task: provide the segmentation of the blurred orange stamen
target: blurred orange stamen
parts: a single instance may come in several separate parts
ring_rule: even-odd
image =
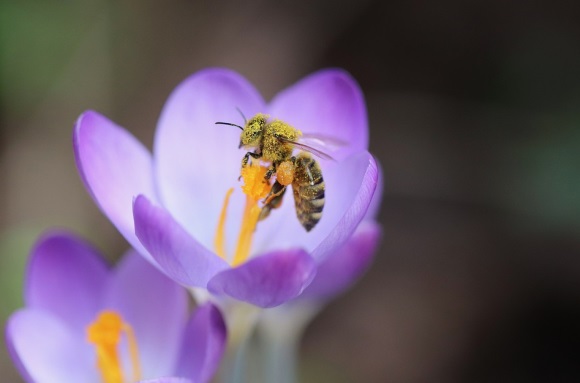
[[[96,319],[86,328],[87,338],[88,342],[95,345],[97,357],[97,367],[101,374],[103,383],[125,383],[118,347],[121,340],[121,335],[124,333],[127,339],[132,367],[132,382],[141,380],[141,373],[139,361],[137,342],[132,327],[128,324],[124,322],[119,314],[113,311],[107,310],[100,313]]]

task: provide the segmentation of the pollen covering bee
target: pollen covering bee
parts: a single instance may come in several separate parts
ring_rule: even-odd
[[[298,140],[305,137],[299,130],[280,120],[269,121],[269,115],[258,113],[245,123],[244,127],[234,124],[223,122],[215,122],[221,124],[235,126],[242,130],[239,147],[251,150],[246,153],[242,160],[242,167],[246,167],[251,157],[266,162],[270,164],[265,176],[268,181],[276,173],[276,179],[269,194],[265,199],[259,220],[264,219],[270,214],[271,210],[280,207],[287,185],[292,185],[296,212],[299,221],[306,231],[310,231],[321,219],[325,201],[325,185],[319,164],[310,154],[317,156],[323,159],[332,160],[332,157]],[[325,138],[308,135],[308,138],[324,140]],[[295,148],[301,150],[296,156],[292,154]]]

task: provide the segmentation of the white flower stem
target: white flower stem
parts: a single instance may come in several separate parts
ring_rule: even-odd
[[[220,382],[225,383],[246,383],[247,368],[247,351],[249,342],[249,338],[236,346],[229,348],[224,358],[220,372]]]
[[[230,304],[225,306],[224,312],[228,329],[228,345],[226,353],[219,372],[219,381],[223,383],[243,383],[248,382],[248,365],[249,357],[254,353],[252,345],[252,336],[254,332],[260,310],[254,306],[238,302],[229,302]]]
[[[263,363],[264,369],[264,377],[263,382],[290,383],[297,383],[299,374],[298,369],[298,355],[299,337],[276,337],[261,337],[262,354],[264,357]]]
[[[320,309],[320,305],[307,302],[301,302],[266,311],[259,322],[258,331],[260,342],[260,350],[262,358],[263,374],[263,383],[273,382],[280,383],[299,383],[299,346],[303,333],[307,326]]]

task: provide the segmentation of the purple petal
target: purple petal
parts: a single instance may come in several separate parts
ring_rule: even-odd
[[[167,211],[162,208],[155,206],[144,196],[138,196],[134,203],[134,214],[136,235],[141,241],[143,245],[160,265],[161,270],[174,280],[184,285],[199,287],[205,287],[210,279],[218,272],[230,266],[225,261],[199,243],[186,232],[173,218]]]
[[[329,299],[342,292],[350,286],[366,271],[374,256],[380,238],[381,230],[379,225],[373,222],[367,221],[361,223],[351,238],[339,249],[325,259],[318,267],[316,276],[312,283],[307,287],[299,299]]]
[[[143,376],[150,377],[169,375],[173,373],[173,368],[177,360],[181,338],[187,317],[187,295],[185,290],[160,272],[136,252],[132,251],[126,254],[116,269],[108,287],[105,308],[113,309],[120,313],[124,320],[132,326],[138,342]]]
[[[379,162],[377,160],[376,164],[378,173],[377,178],[377,185],[365,217],[364,216],[364,220],[375,220],[379,213],[381,207],[383,194],[384,190],[384,174],[381,167]]]
[[[316,273],[316,263],[303,249],[291,249],[283,251],[277,251],[254,258],[238,267],[223,271],[214,277],[208,284],[209,291],[215,294],[226,294],[238,300],[247,302],[263,308],[274,307],[298,296],[312,280]]]
[[[155,198],[156,194],[153,182],[152,165],[152,159],[148,150],[134,137],[128,132],[101,115],[93,111],[87,111],[80,116],[76,124],[73,137],[75,154],[78,169],[85,184],[92,196],[103,212],[112,222],[131,245],[147,257],[148,256],[135,236],[133,227],[132,204],[133,198],[139,194],[144,194],[151,198]]]
[[[7,323],[6,332],[6,340],[9,351],[17,367],[26,381],[38,383],[87,382],[99,380],[98,372],[95,366],[95,358],[93,349],[85,340],[84,335],[74,331],[53,315],[45,311],[30,309],[26,309],[17,312],[12,315]]]
[[[224,69],[207,69],[193,75],[180,84],[168,99],[160,118],[154,144],[156,171],[160,196],[164,205],[180,223],[206,247],[210,246],[226,191],[237,183],[244,151],[238,148],[240,137],[240,129],[230,126],[214,125],[219,121],[243,125],[244,121],[237,108],[248,118],[265,109],[265,103],[253,86],[237,73]]]
[[[140,383],[195,383],[191,381],[192,380],[176,377],[165,377],[156,379],[148,380],[144,380],[137,382]]]
[[[269,112],[273,118],[277,118],[289,123],[304,133],[317,134],[334,138],[349,144],[345,147],[331,153],[336,159],[344,159],[350,155],[368,149],[368,132],[366,108],[361,90],[353,78],[343,70],[333,69],[328,69],[314,73],[277,95],[269,105]]]
[[[327,202],[322,220],[314,230],[318,230],[317,234],[324,238],[312,252],[312,257],[320,261],[329,254],[338,249],[348,240],[365,215],[368,209],[376,188],[378,175],[377,165],[373,157],[367,152],[363,152],[352,157],[350,161],[345,161],[341,166],[330,169],[325,178],[328,192],[326,196]],[[316,243],[316,237],[310,237],[309,244]]]
[[[92,321],[102,301],[102,291],[108,279],[108,269],[100,256],[90,245],[70,234],[57,232],[50,234],[45,234],[37,243],[32,251],[31,258],[27,272],[27,279],[25,291],[25,299],[28,307],[45,310],[51,313],[77,331],[84,331],[84,327]]]
[[[219,310],[210,303],[206,303],[205,305],[198,307],[195,313],[190,320],[184,333],[180,357],[176,371],[176,375],[188,377],[193,381],[197,383],[202,383],[209,382],[215,373],[220,363],[226,344],[226,327],[222,316]]]

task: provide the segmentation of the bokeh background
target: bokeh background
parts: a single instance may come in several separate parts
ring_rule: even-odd
[[[75,170],[71,142],[72,123],[84,109],[96,109],[125,126],[151,148],[156,121],[167,95],[186,76],[206,66],[227,66],[240,72],[256,85],[266,98],[315,70],[329,66],[345,68],[358,80],[366,96],[371,132],[371,150],[379,159],[385,172],[386,192],[380,216],[385,236],[371,271],[354,289],[328,306],[307,331],[302,348],[303,382],[419,383],[424,382],[580,382],[580,2],[561,0],[447,0],[239,1],[80,0],[74,1],[0,0],[0,314],[3,321],[21,304],[21,279],[28,251],[38,233],[52,226],[67,227],[87,237],[113,259],[128,246],[90,200]],[[3,348],[0,375],[3,382],[20,382]]]

